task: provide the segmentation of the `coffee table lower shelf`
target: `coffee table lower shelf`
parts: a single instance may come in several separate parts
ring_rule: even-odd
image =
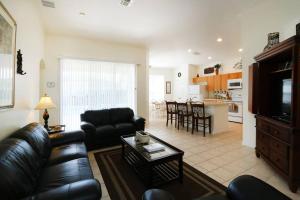
[[[130,148],[123,148],[123,152],[124,151],[122,155],[126,162],[130,165],[145,184],[145,185],[149,187],[158,186],[168,183],[172,181],[178,180],[182,183],[182,160],[178,160],[178,164],[174,159],[172,160],[166,160],[163,162],[153,163],[149,163],[145,162],[138,157],[135,152],[131,151]]]

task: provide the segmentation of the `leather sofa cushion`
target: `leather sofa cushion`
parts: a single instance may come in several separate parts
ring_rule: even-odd
[[[4,199],[18,199],[25,196],[29,195],[34,191],[37,181],[38,176],[40,171],[39,164],[39,157],[29,144],[23,140],[12,138],[1,141],[0,146],[0,191],[1,197],[7,197]]]
[[[112,125],[103,125],[105,126],[100,126],[96,128],[96,131],[95,138],[107,138],[105,137],[110,138],[116,136],[117,133],[116,132],[115,126],[114,128]]]
[[[134,114],[132,110],[133,109],[127,108],[112,108],[111,110],[110,108],[111,123],[113,124],[122,123],[131,122],[133,118]]]
[[[130,123],[120,123],[115,125],[116,130],[119,135],[134,134],[135,132],[135,128],[134,124]]]
[[[39,179],[38,185],[37,188],[37,192],[42,192],[68,184],[83,180],[90,179],[94,178],[87,158],[78,158],[80,159],[75,159],[70,161],[48,167],[43,170]]]
[[[110,124],[110,114],[108,109],[105,109],[101,110],[95,110],[85,111],[85,113],[81,116],[81,120],[89,122],[96,126],[98,126]]]
[[[85,146],[83,142],[76,142],[78,143],[73,143],[67,144],[52,148],[51,154],[48,161],[47,165],[52,165],[68,161],[79,158],[87,158],[87,151]]]
[[[45,164],[48,159],[49,156],[51,151],[51,142],[49,138],[49,136],[45,128],[41,125],[37,123],[31,123],[22,128],[18,130],[9,137],[14,138],[20,138],[18,139],[26,140],[40,157],[40,163],[41,165]]]

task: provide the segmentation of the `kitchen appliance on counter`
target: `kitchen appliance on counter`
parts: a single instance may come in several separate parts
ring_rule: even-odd
[[[202,101],[206,98],[208,97],[207,84],[207,82],[201,82],[200,84],[196,85],[189,85],[188,88],[188,99],[191,99],[193,101]]]
[[[228,80],[228,87],[231,98],[231,100],[226,100],[227,103],[228,101],[228,121],[234,122],[243,123],[243,112],[242,93],[242,79],[230,79],[232,80]]]
[[[229,79],[227,82],[227,88],[228,90],[237,89],[242,89],[242,79]]]

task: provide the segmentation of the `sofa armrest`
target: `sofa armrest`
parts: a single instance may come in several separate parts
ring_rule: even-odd
[[[95,133],[96,131],[96,127],[91,123],[84,121],[82,121],[81,124],[81,129],[86,133]]]
[[[44,192],[29,196],[21,200],[63,200],[61,199],[70,200],[79,200],[83,199],[88,200],[98,200],[100,199],[102,195],[101,191],[101,187],[98,181],[94,179],[90,179],[88,180],[84,180],[69,184],[60,187]]]
[[[290,200],[290,198],[286,196],[282,193],[270,185],[259,179],[253,176],[247,175],[243,175],[234,179],[229,185],[226,192],[228,198],[234,200],[264,200],[268,199],[277,200]]]
[[[137,116],[134,116],[132,119],[132,120],[136,127],[138,131],[140,130],[144,130],[145,128],[145,119],[141,117]]]
[[[84,142],[85,138],[85,133],[83,131],[79,130],[77,131],[62,132],[49,135],[49,137],[51,141],[51,145],[54,146],[58,146],[74,142]]]

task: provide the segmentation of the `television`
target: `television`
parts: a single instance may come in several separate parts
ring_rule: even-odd
[[[290,121],[291,112],[291,108],[292,90],[292,80],[290,79],[282,79],[282,96],[281,103],[282,101],[281,108],[281,117],[283,121]]]

